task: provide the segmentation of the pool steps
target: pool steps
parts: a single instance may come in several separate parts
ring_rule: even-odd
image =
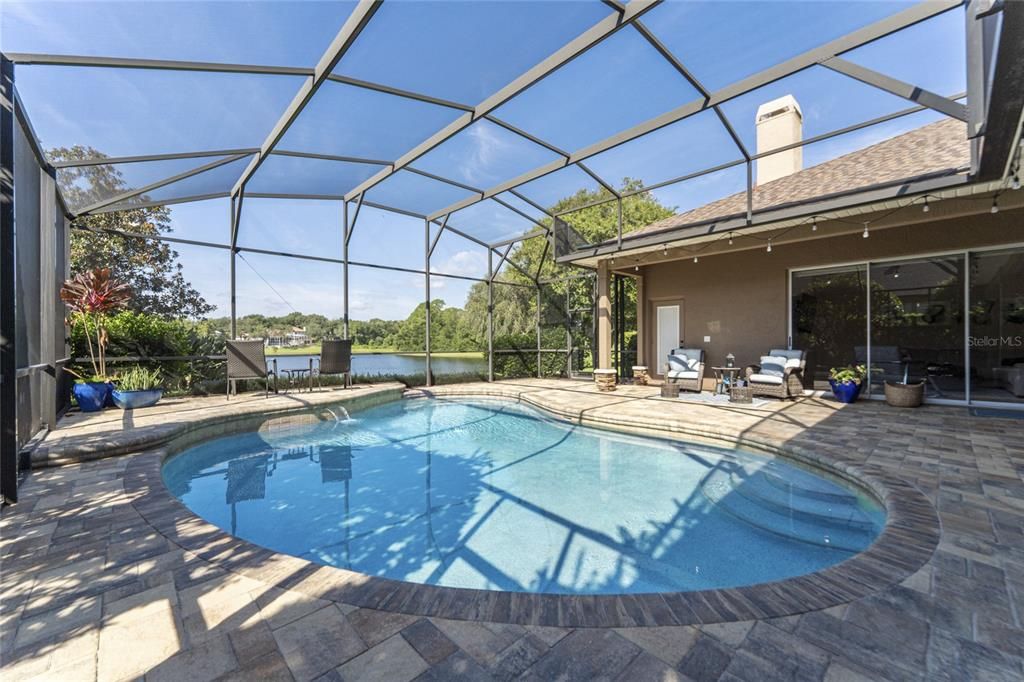
[[[784,480],[770,472],[748,471],[738,468],[734,471],[714,470],[705,478],[700,489],[710,501],[735,517],[759,529],[802,542],[851,551],[861,551],[871,543],[881,519],[875,520],[858,503],[857,496],[827,482],[814,480],[809,476],[798,484]]]

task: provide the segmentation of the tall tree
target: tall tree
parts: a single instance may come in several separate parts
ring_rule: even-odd
[[[178,254],[168,243],[150,239],[126,237],[97,230],[115,230],[153,236],[171,233],[170,208],[164,206],[131,209],[83,217],[76,220],[75,226],[97,231],[73,230],[71,236],[71,272],[77,273],[110,266],[120,280],[129,283],[134,293],[128,307],[136,311],[172,318],[202,319],[215,309],[185,278]],[[111,164],[62,168],[57,175],[64,198],[73,206],[85,206],[130,190],[121,173]],[[50,157],[56,161],[66,161],[105,158],[103,154],[89,147],[74,146],[50,150]]]
[[[538,236],[519,242],[509,255],[510,264],[504,265],[495,281],[501,284],[494,287],[494,310],[495,336],[523,334],[533,331],[536,320],[536,290],[510,284],[533,284],[533,277],[539,274],[540,279],[552,279],[572,273],[573,269],[554,262],[545,237]],[[562,217],[589,243],[596,243],[616,237],[618,230],[618,204],[613,202],[579,209]],[[649,192],[640,192],[622,200],[623,233],[627,234],[674,214],[676,208],[664,206]],[[486,334],[487,289],[485,284],[477,284],[470,289],[465,308],[478,334]],[[551,213],[562,213],[604,199],[610,199],[611,195],[604,189],[593,190],[583,189],[570,196],[562,199],[549,209]],[[567,287],[577,299],[573,283],[557,282],[545,288],[542,305],[556,307],[565,300]],[[542,310],[542,321],[565,319],[565,310]],[[622,184],[621,192],[636,191],[642,187],[642,182],[626,177]],[[627,323],[635,319],[635,305],[627,306]],[[631,303],[635,304],[635,288],[629,286],[627,290]]]

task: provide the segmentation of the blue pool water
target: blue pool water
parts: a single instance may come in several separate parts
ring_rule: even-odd
[[[476,400],[402,400],[317,425],[276,427],[217,439],[185,451],[165,462],[163,474],[167,487],[196,513],[225,530],[267,548],[372,575],[436,585],[550,593],[631,593],[719,588],[764,582],[809,573],[841,561],[871,544],[884,522],[884,511],[869,497],[782,461],[762,455],[695,444],[629,436],[563,423],[511,402]]]

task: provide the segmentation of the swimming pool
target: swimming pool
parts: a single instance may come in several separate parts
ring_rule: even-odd
[[[380,577],[443,586],[530,592],[585,594],[664,592],[730,587],[761,583],[814,572],[842,561],[871,544],[884,525],[885,513],[875,500],[859,490],[766,455],[692,443],[636,437],[564,423],[509,400],[399,400],[334,420],[248,432],[209,441],[172,457],[162,467],[168,489],[202,518],[252,543],[313,561]]]

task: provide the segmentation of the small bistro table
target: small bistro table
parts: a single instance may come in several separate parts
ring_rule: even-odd
[[[715,374],[716,381],[715,394],[724,394],[728,393],[729,387],[735,386],[741,367],[721,367],[711,367]]]

